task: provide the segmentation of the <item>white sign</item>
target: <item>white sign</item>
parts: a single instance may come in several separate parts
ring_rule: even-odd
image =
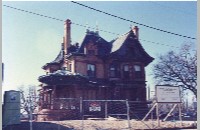
[[[181,101],[180,95],[180,91],[179,87],[169,86],[156,86],[156,94],[157,102],[162,103],[180,103]]]
[[[89,107],[89,111],[101,111],[101,107]]]
[[[101,111],[101,107],[99,103],[93,102],[95,103],[92,103],[90,104],[89,111]]]

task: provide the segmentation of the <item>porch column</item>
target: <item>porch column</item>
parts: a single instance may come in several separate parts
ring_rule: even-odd
[[[56,86],[54,84],[53,89],[51,93],[51,102],[52,106],[51,104],[51,109],[54,109],[55,108],[54,99],[57,97],[56,92]]]

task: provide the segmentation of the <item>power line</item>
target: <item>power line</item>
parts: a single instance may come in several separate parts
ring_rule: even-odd
[[[152,29],[166,33],[182,37],[192,39],[197,39],[195,38],[183,35],[176,33],[175,33],[161,29],[147,25],[140,23],[127,19],[121,17],[116,15],[111,14],[101,10],[93,8],[94,7],[90,7],[86,5],[73,1],[71,1],[71,2],[87,8],[101,13],[114,17],[125,21],[133,23],[139,25]]]
[[[21,9],[6,5],[2,5],[5,7],[17,10],[23,12],[35,15],[42,17],[47,18],[54,20],[61,21],[59,22],[64,22],[65,20],[60,19],[53,17],[37,13]],[[179,48],[181,47],[172,46],[170,45],[157,42],[150,41],[142,39],[138,39],[145,42],[153,43],[154,44],[166,46],[175,48]],[[74,25],[82,27],[87,28],[87,27],[93,29],[97,29],[94,27],[89,27],[85,25],[80,24],[72,22],[73,25],[74,23]],[[117,36],[122,35],[117,33],[116,33],[100,29],[99,30],[99,31],[112,34],[115,35],[119,35]]]
[[[13,9],[27,13],[36,15],[47,18],[55,20],[62,22],[65,22],[65,20],[60,19],[53,17],[41,14],[30,11],[25,10],[21,9],[6,5],[3,5],[3,6]],[[99,30],[99,31],[108,33],[112,34],[121,35],[119,34],[108,31],[100,29]],[[87,28],[87,26],[85,25],[80,24],[72,22],[71,24],[72,24],[83,27]],[[91,27],[88,28],[95,29],[97,28]]]
[[[63,22],[65,21],[54,17],[52,17],[45,15],[37,13],[34,13],[34,12],[21,9],[10,6],[6,5],[3,5],[3,6],[13,9],[27,13],[33,14],[36,15],[43,17],[44,17],[55,20]]]
[[[93,30],[97,29],[95,27],[91,27],[84,25],[72,22],[72,24],[83,27],[88,28],[95,29]],[[119,35],[121,34],[110,32],[111,31],[101,30],[103,29],[98,29],[98,31],[109,33],[115,35]]]
[[[181,48],[179,47],[170,45],[157,42],[150,41],[142,39],[138,39],[145,42],[154,43],[152,44],[162,45],[174,48]]]

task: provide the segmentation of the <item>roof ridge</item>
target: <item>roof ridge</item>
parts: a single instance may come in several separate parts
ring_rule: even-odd
[[[130,33],[130,31],[129,31],[125,33],[120,35],[112,40],[111,41],[111,42],[116,40]]]

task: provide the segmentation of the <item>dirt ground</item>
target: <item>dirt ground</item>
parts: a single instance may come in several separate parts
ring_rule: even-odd
[[[161,129],[178,128],[182,129],[187,128],[195,128],[196,122],[192,121],[182,121],[182,124],[180,121],[170,122],[172,121],[164,122],[160,122],[160,126],[158,125],[158,121],[147,121],[141,122],[143,121],[130,120],[130,122],[129,122],[126,120],[83,120],[85,121],[77,120],[66,120],[68,121],[63,121],[51,122],[53,123],[70,128],[72,128],[76,130],[82,129],[82,125],[84,129],[85,130],[125,130],[144,129]]]
[[[153,130],[157,129],[174,130],[190,129],[194,129],[196,128],[194,123],[197,123],[193,121],[184,121],[183,120],[182,125],[180,121],[172,122],[171,121],[165,122],[160,122],[160,127],[158,127],[158,122],[156,121],[145,121],[143,122],[134,120],[130,120],[130,124],[127,120],[83,120],[85,121],[79,120],[67,120],[63,121],[51,121],[37,122],[33,122],[32,127],[33,130],[134,130],[149,129],[153,129]],[[30,126],[29,122],[25,121],[27,122],[21,122],[21,124],[8,126],[2,130],[30,130]]]

